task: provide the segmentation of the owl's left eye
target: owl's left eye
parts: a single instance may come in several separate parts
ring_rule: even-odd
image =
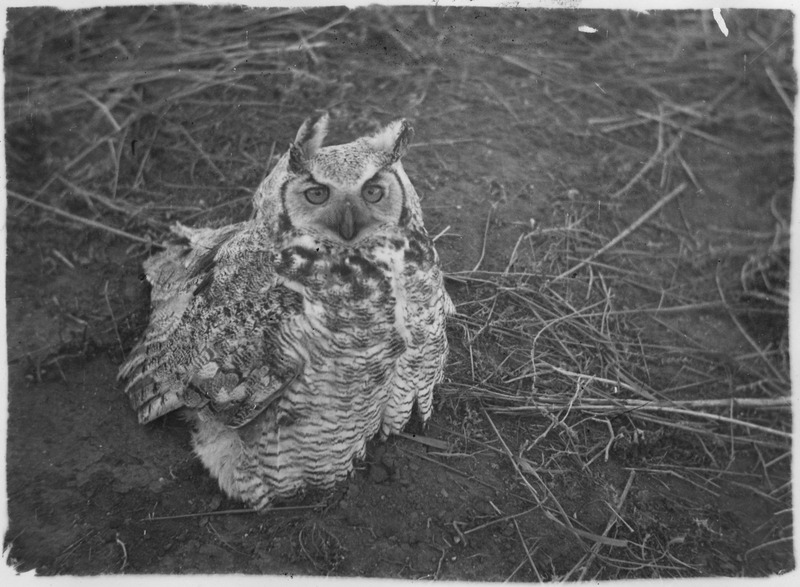
[[[313,187],[306,189],[304,193],[306,198],[311,204],[320,205],[327,201],[329,194],[328,188],[321,186]]]
[[[384,195],[384,190],[381,186],[372,184],[374,185],[367,185],[363,188],[362,193],[365,200],[370,203],[376,203],[382,199]]]

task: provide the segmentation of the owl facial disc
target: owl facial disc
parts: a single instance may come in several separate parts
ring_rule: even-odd
[[[361,137],[350,143],[327,146],[323,145],[328,126],[328,116],[324,114],[305,120],[289,149],[258,189],[254,199],[257,218],[276,233],[287,233],[291,230],[303,231],[323,239],[348,246],[353,246],[384,231],[407,230],[423,231],[419,198],[404,171],[401,160],[407,149],[414,132],[410,123],[403,119],[392,122],[373,134]]]

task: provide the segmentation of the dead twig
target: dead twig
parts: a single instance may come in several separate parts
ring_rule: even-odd
[[[617,503],[613,513],[608,522],[603,532],[602,536],[606,537],[613,526],[614,526],[630,491],[635,475],[635,471],[631,471],[625,487],[621,496]],[[582,566],[582,570],[578,580],[583,581],[589,569],[594,561],[601,546],[600,542],[596,542],[592,547],[590,554],[585,558],[585,562],[580,561],[576,566]]]
[[[512,520],[518,536],[522,545],[528,561],[531,567],[539,582],[543,581],[541,574],[540,574],[536,565],[533,560],[531,552],[527,545],[524,537],[518,523],[516,519]]]
[[[657,149],[643,167],[620,189],[609,196],[612,201],[626,193],[660,160],[666,161],[671,154],[678,148],[683,138],[683,133],[679,133],[666,150],[663,149],[663,145],[660,141]]]
[[[495,491],[501,491],[501,489],[477,477],[468,474],[456,468],[429,457],[423,454],[412,451],[408,451],[398,447],[400,451],[408,455],[430,462],[467,479],[478,483]]]
[[[108,294],[108,281],[106,281],[104,288],[104,296],[109,313],[111,317],[114,328],[115,333],[117,338],[120,350],[123,357],[125,354],[125,350],[121,338],[119,330],[113,309],[110,302]]]
[[[733,312],[729,309],[721,284],[719,270],[717,270],[715,277],[715,281],[720,298],[724,305],[731,319],[745,339],[755,351],[775,377],[783,384],[788,385],[788,383],[784,376],[773,364],[767,357],[763,350],[750,335]]]
[[[792,116],[794,115],[794,104],[784,89],[772,67],[771,68],[769,65],[765,66],[765,71],[773,86]]]
[[[73,221],[77,222],[132,240],[156,247],[161,248],[163,247],[149,239],[138,236],[84,217],[74,215],[54,207],[26,197],[11,190],[7,190],[7,194],[13,198],[22,201]]]
[[[488,233],[491,221],[492,215],[496,206],[493,204],[490,208],[487,216],[483,238],[481,253],[480,257],[472,271],[472,272],[476,272],[479,268],[484,259],[488,237]]]
[[[123,555],[123,559],[120,568],[120,572],[123,572],[128,562],[128,554],[126,546],[124,542],[120,539],[118,531],[115,537],[116,543],[121,547]]]
[[[270,507],[263,510],[258,510],[251,508],[214,511],[163,516],[149,516],[138,521],[162,521],[205,517],[233,515],[262,514],[273,512],[296,511],[317,509],[322,507],[326,504],[319,503],[305,506],[284,506]]]
[[[620,233],[613,239],[600,249],[581,262],[551,280],[552,283],[568,276],[610,249],[633,232],[664,206],[670,202],[684,191],[688,185],[684,182],[672,191],[664,196],[633,223]]]

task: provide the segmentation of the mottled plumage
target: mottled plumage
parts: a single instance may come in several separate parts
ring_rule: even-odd
[[[413,132],[406,120],[392,123],[374,135],[343,145],[322,147],[328,120],[326,115],[304,122],[293,144],[257,190],[254,199],[256,214],[252,220],[217,229],[191,229],[178,224],[173,230],[181,240],[145,262],[145,272],[152,286],[152,312],[149,326],[119,373],[127,382],[126,392],[142,424],[183,407],[195,421],[194,449],[227,494],[259,508],[308,486],[327,488],[346,477],[372,435],[397,433],[408,422],[415,402],[424,421],[431,415],[433,386],[441,380],[446,357],[445,316],[454,309],[443,285],[437,254],[424,227],[418,197],[400,162]]]

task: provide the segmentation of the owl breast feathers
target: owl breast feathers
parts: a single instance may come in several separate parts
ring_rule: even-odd
[[[254,219],[217,229],[173,227],[180,241],[145,262],[145,271],[152,288],[151,320],[142,338],[120,370],[120,377],[127,380],[126,393],[142,424],[179,408],[194,420],[193,448],[227,494],[258,508],[310,486],[328,488],[348,476],[371,436],[398,433],[408,421],[415,403],[424,422],[431,415],[433,386],[441,380],[447,353],[445,317],[454,310],[443,284],[437,253],[424,227],[418,196],[400,164],[414,131],[406,121],[396,121],[375,134],[344,145],[322,147],[329,119],[326,115],[304,121],[293,144],[256,191]]]

